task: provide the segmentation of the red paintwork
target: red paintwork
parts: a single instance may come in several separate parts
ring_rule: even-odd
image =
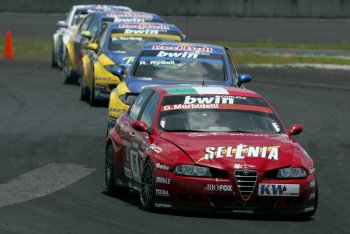
[[[309,199],[310,194],[316,192],[318,185],[310,186],[311,182],[315,180],[315,173],[309,174],[310,170],[314,167],[312,160],[295,140],[288,135],[288,131],[283,126],[285,134],[226,133],[164,132],[157,129],[156,124],[153,125],[152,134],[137,131],[131,127],[133,122],[128,118],[128,114],[124,113],[119,118],[116,125],[109,134],[108,141],[113,142],[115,154],[115,160],[118,170],[122,172],[117,179],[125,185],[135,189],[139,189],[139,181],[134,181],[132,177],[128,177],[127,168],[131,168],[130,149],[134,146],[130,141],[133,136],[138,138],[137,152],[140,177],[142,173],[144,163],[150,159],[155,169],[155,176],[168,179],[166,183],[155,183],[155,188],[168,191],[169,196],[156,196],[156,203],[160,207],[184,209],[191,209],[226,210],[230,211],[235,210],[260,212],[301,213],[305,212],[304,208],[314,206],[317,201]],[[241,154],[243,158],[237,159],[234,155],[227,157],[208,159],[204,158],[206,147],[231,147],[236,148],[240,144],[257,147],[269,147],[274,146],[278,147],[278,159],[276,160],[260,157],[247,157],[246,152]],[[234,173],[239,165],[258,171],[257,180],[253,191],[249,198],[243,198],[238,189]],[[263,197],[258,195],[258,187],[259,183],[278,184],[300,184],[299,197],[278,196]],[[178,164],[193,164],[208,167],[223,172],[223,176],[214,178],[189,177],[176,175],[172,172]],[[303,167],[309,175],[303,179],[263,179],[264,172],[285,167]],[[234,88],[226,88],[231,95],[254,97],[261,97],[252,91]],[[209,191],[204,189],[208,184],[222,186],[227,186],[221,188],[233,188],[229,191]],[[165,91],[165,87],[152,87],[155,91],[160,93],[161,98],[170,95]],[[273,199],[273,205],[267,209],[259,210],[259,204],[266,204]],[[154,121],[158,122],[159,106]]]

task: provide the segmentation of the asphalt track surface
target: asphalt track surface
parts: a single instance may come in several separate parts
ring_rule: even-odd
[[[239,72],[252,74],[254,81],[246,87],[261,93],[273,106],[287,126],[293,123],[301,123],[306,130],[296,138],[315,162],[319,188],[319,204],[317,212],[311,219],[303,221],[276,217],[247,215],[210,214],[168,211],[151,213],[139,209],[138,196],[134,193],[110,197],[103,194],[103,177],[105,134],[107,118],[107,110],[105,106],[91,107],[86,103],[79,100],[79,86],[64,84],[61,72],[51,68],[49,62],[4,61],[0,60],[0,233],[202,233],[348,233],[350,214],[350,179],[349,175],[350,159],[350,78],[347,72],[340,70],[324,70],[305,68],[239,68]]]

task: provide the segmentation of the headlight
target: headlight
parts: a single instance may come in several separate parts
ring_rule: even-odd
[[[119,95],[119,99],[122,100],[120,101],[129,106],[130,106],[136,98],[138,96],[129,95],[128,94],[126,99],[126,95],[121,95],[120,97]]]
[[[279,171],[277,175],[277,178],[285,179],[288,178],[303,178],[307,177],[307,175],[306,171],[302,168],[281,168],[283,169],[279,169]]]
[[[174,173],[177,175],[188,176],[207,177],[212,177],[211,173],[209,169],[210,168],[205,167],[189,165],[179,165],[175,168]]]

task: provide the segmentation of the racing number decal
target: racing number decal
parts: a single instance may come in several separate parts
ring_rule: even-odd
[[[132,140],[131,143],[130,154],[130,159],[131,169],[132,175],[135,181],[137,182],[141,182],[139,167],[139,162],[138,164],[139,159],[138,150],[138,142]]]

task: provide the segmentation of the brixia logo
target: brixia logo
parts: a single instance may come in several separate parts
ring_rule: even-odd
[[[169,45],[154,45],[153,47],[152,45],[152,50],[166,50],[183,51],[194,51],[205,52],[209,53],[213,52],[213,48],[207,47],[201,47],[188,45],[175,45],[177,46]]]

